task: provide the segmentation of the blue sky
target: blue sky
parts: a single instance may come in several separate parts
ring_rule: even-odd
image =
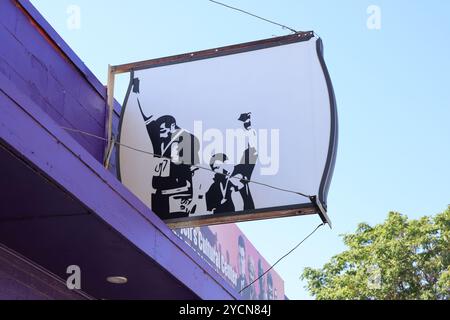
[[[292,299],[306,299],[310,298],[299,278],[304,266],[320,267],[331,257],[344,249],[339,234],[354,231],[358,223],[367,222],[373,224],[382,222],[389,211],[399,211],[413,218],[443,211],[450,202],[450,60],[450,2],[442,0],[370,0],[314,1],[292,0],[223,0],[228,3],[281,22],[298,30],[315,30],[324,40],[326,61],[333,81],[338,103],[340,134],[337,162],[329,196],[329,214],[334,224],[334,229],[323,228],[276,268],[286,282],[286,294]],[[129,0],[125,2],[117,0],[33,0],[31,1],[102,82],[106,83],[107,66],[255,40],[289,33],[280,28],[218,6],[204,0]],[[269,262],[274,262],[320,223],[319,217],[298,217],[240,224],[241,228]],[[381,10],[381,30],[367,29],[367,7],[377,5]],[[66,8],[76,4],[81,10],[80,29],[70,29],[67,24],[69,16]],[[119,79],[116,98],[122,100],[128,80],[126,76]]]

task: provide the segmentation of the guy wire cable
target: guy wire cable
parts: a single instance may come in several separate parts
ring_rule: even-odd
[[[315,196],[309,195],[304,193],[282,188],[274,186],[264,183],[256,181],[243,178],[233,177],[235,176],[229,176],[223,173],[218,173],[213,170],[209,168],[198,165],[192,164],[188,164],[193,167],[204,170],[219,174],[234,179],[249,183],[267,187],[276,190],[288,193],[296,194],[309,199],[313,198]],[[138,152],[154,156],[162,159],[173,160],[169,157],[167,157],[150,152],[126,145],[119,142],[114,139],[113,144]],[[67,131],[78,133],[100,140],[104,141],[108,141],[108,139],[91,133],[76,129],[65,127],[60,127]]]
[[[266,22],[281,27],[290,31],[294,33],[298,33],[298,31],[290,27],[285,25],[263,17],[257,15],[242,9],[214,0],[206,0],[208,1],[215,4],[234,10],[248,15]]]
[[[271,267],[264,272],[264,273],[254,280],[240,291],[238,292],[241,293],[250,287],[265,275],[271,271],[274,267],[291,254],[296,250],[309,238],[320,228],[326,224],[322,223],[316,227],[312,232],[301,241],[292,249],[275,262]]]

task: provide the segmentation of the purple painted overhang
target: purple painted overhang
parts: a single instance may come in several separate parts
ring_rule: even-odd
[[[70,265],[80,265],[82,273],[82,289],[98,299],[236,299],[237,294],[220,276],[170,230],[165,224],[129,191],[108,171],[25,95],[17,90],[8,79],[0,75],[0,195],[0,242],[39,264],[62,278],[66,277],[66,268]],[[126,276],[129,281],[125,286],[112,285],[106,282],[106,276]]]
[[[183,242],[175,236],[169,228],[110,173],[94,157],[66,132],[30,97],[30,93],[22,91],[7,77],[0,73],[0,242],[55,274],[63,279],[67,277],[66,270],[69,265],[77,265],[81,267],[82,290],[98,299],[238,299],[238,294],[205,262]],[[53,30],[26,0],[17,0],[61,47],[87,80],[103,94],[97,80]],[[129,282],[124,285],[112,285],[105,280],[109,276],[126,276]]]

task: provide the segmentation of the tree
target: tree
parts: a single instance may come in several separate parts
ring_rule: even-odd
[[[406,216],[396,212],[390,212],[384,223],[372,227],[363,223],[359,225],[355,233],[343,235],[343,240],[348,249],[334,257],[320,269],[306,268],[301,277],[307,281],[307,289],[317,299],[388,299],[392,300],[405,299],[450,299],[450,205],[445,211],[433,217],[426,217],[416,220],[409,220]]]

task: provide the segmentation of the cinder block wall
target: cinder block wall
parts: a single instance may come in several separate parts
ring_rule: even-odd
[[[9,78],[22,92],[28,96],[54,120],[60,125],[85,131],[100,136],[104,136],[105,118],[106,113],[105,102],[106,89],[95,79],[87,79],[86,75],[80,68],[84,66],[77,56],[70,50],[61,49],[62,39],[55,39],[56,33],[52,33],[48,25],[43,28],[38,25],[43,21],[35,21],[36,15],[32,16],[24,10],[20,3],[25,1],[9,0],[0,0],[0,73]],[[105,142],[76,133],[70,133],[74,138],[99,161],[102,161]]]
[[[27,11],[34,9],[27,0],[0,0],[0,75],[7,78],[23,94],[30,98],[55,121],[58,125],[88,132],[103,137],[105,136],[106,99],[106,89],[85,66],[37,11]],[[0,243],[0,299],[86,299],[84,295],[67,289],[64,283],[32,263],[5,250]],[[103,158],[105,142],[77,133],[67,132],[96,159],[101,162]],[[115,109],[114,130],[117,130],[120,106],[116,103]],[[110,171],[115,174],[114,157]],[[7,94],[2,89],[0,83],[0,93]]]

